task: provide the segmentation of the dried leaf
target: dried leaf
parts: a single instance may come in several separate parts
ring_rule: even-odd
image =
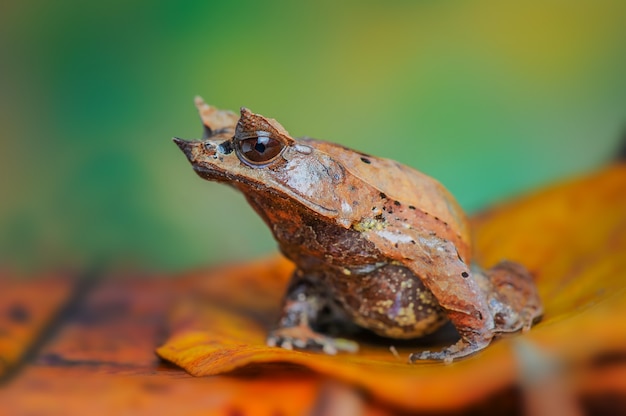
[[[202,277],[194,299],[180,302],[171,314],[171,336],[156,353],[197,376],[221,374],[253,363],[285,362],[296,364],[361,387],[377,398],[400,407],[416,410],[439,410],[459,408],[486,398],[517,383],[523,386],[527,382],[537,358],[524,352],[526,345],[551,356],[576,376],[575,390],[583,392],[589,388],[588,375],[597,372],[597,360],[607,356],[626,357],[626,270],[626,166],[619,165],[590,176],[554,187],[485,213],[474,220],[477,258],[487,266],[505,258],[525,264],[535,275],[545,306],[544,320],[528,332],[500,339],[484,351],[449,365],[434,363],[406,364],[408,354],[424,347],[396,347],[399,358],[387,346],[364,344],[360,353],[335,356],[267,347],[264,343],[265,336],[276,317],[282,293],[291,269],[285,261],[277,258],[220,270],[215,273],[188,275],[189,288]]]
[[[162,339],[165,316],[180,289],[186,292],[186,281],[152,277],[121,276],[118,272],[115,278],[106,279],[83,297],[66,313],[50,340],[40,347],[31,365],[27,365],[0,389],[0,415],[36,414],[93,415],[128,414],[183,414],[188,415],[221,414],[226,415],[243,414],[304,414],[312,406],[323,383],[322,379],[314,374],[274,372],[271,384],[254,374],[232,377],[192,378],[169,366],[165,366],[153,353],[153,349]],[[55,294],[48,281],[31,280],[20,283],[20,290],[1,292],[14,295],[14,299],[28,299],[35,304],[42,297]]]
[[[77,308],[66,315],[62,326],[58,329],[55,337],[40,349],[36,363],[60,368],[81,365],[85,365],[98,369],[113,369],[123,371],[143,370],[155,365],[158,360],[154,355],[145,352],[158,342],[161,329],[158,324],[165,319],[165,310],[171,305],[174,294],[167,280],[158,278],[150,279],[125,276],[119,276],[115,278],[107,278],[93,290],[85,294]]]
[[[74,281],[66,276],[52,275],[41,276],[35,279],[9,277],[9,273],[0,273],[0,379],[11,368],[16,365],[41,334],[44,328],[48,325],[70,296]]]
[[[28,368],[13,381],[0,389],[0,415],[11,415],[158,415],[303,415],[311,408],[322,382],[312,377],[273,377],[271,384],[266,379],[239,377],[192,378],[168,368],[154,368],[147,371],[131,371],[107,366],[106,370],[87,363],[64,366],[38,366]]]

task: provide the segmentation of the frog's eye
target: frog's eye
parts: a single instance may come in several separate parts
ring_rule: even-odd
[[[263,166],[277,158],[285,147],[284,143],[269,136],[260,136],[260,135],[237,140],[235,141],[237,153],[241,161],[249,165],[256,166]]]

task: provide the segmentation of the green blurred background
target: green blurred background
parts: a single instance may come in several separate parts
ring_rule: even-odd
[[[470,213],[506,198],[600,166],[612,157],[626,128],[626,1],[535,2],[463,1],[239,2],[120,1],[92,2],[63,0],[11,2],[0,4],[0,201],[0,266],[30,270],[62,266],[86,267],[97,261],[154,270],[177,270],[222,261],[248,258],[275,250],[270,233],[238,194],[229,188],[198,179],[170,137],[198,138],[202,129],[191,100],[197,93],[216,106],[235,110],[242,106],[278,119],[293,135],[307,135],[334,141],[374,154],[397,159],[442,180]]]

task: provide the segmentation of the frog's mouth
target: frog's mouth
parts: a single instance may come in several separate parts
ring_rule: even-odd
[[[337,210],[321,205],[306,199],[295,189],[282,185],[273,190],[265,184],[249,176],[244,180],[242,176],[232,172],[227,168],[220,168],[220,162],[223,156],[230,154],[233,150],[229,140],[225,140],[222,142],[216,142],[212,140],[204,140],[190,141],[177,138],[172,139],[185,155],[191,164],[196,174],[206,180],[225,183],[238,189],[247,195],[252,191],[260,194],[268,192],[274,192],[279,194],[286,198],[291,198],[298,201],[303,205],[314,211],[325,215],[334,217],[338,215]],[[241,164],[238,158],[236,164]],[[251,169],[251,168],[245,165],[245,169]],[[244,187],[250,190],[245,192]]]

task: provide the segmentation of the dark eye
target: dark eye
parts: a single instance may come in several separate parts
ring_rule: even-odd
[[[263,165],[271,161],[279,155],[285,146],[281,141],[272,138],[268,136],[256,136],[235,141],[240,159],[244,162],[251,165]]]

